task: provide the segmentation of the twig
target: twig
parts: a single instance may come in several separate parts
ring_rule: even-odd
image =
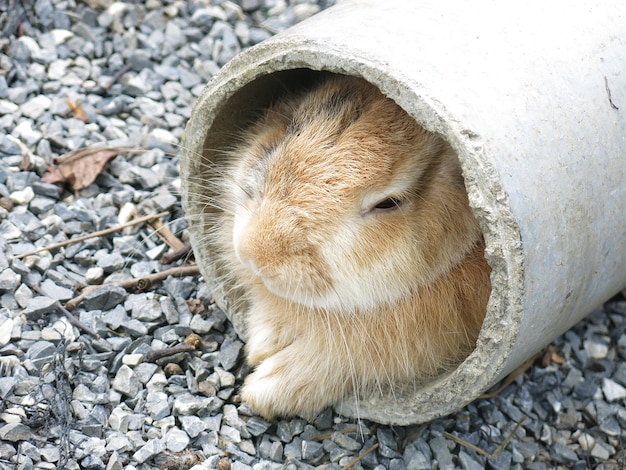
[[[199,274],[199,267],[196,265],[186,265],[175,267],[149,275],[134,279],[130,279],[121,281],[117,284],[128,290],[145,291],[151,288],[153,284],[161,281],[171,276],[176,277],[194,276]]]
[[[149,290],[154,283],[159,282],[170,276],[182,277],[199,275],[199,267],[196,265],[186,265],[168,269],[163,271],[146,276],[121,281],[113,283],[109,283],[99,286],[88,286],[77,296],[66,302],[65,307],[70,311],[75,309],[84,299],[88,294],[96,290],[108,285],[120,286],[128,290],[133,290],[141,292]]]
[[[174,250],[179,250],[184,248],[185,244],[169,230],[169,229],[161,220],[157,219],[150,222],[149,223],[155,231],[156,235],[164,241],[168,246]]]
[[[96,339],[100,339],[100,335],[94,330],[89,327],[75,317],[72,313],[59,303],[57,307],[61,312],[65,315],[69,322],[84,332],[93,335]]]
[[[453,440],[459,444],[476,452],[490,459],[497,458],[505,449],[508,444],[512,439],[516,432],[525,420],[527,416],[523,416],[514,428],[500,445],[496,448],[494,452],[490,453],[471,443],[467,442],[467,441],[447,432],[444,433],[445,436]]]
[[[379,447],[379,443],[375,443],[377,444],[372,445],[369,449],[358,456],[343,467],[342,466],[342,470],[346,470],[349,469]]]
[[[123,74],[127,72],[131,69],[131,64],[126,64],[117,72],[116,72],[109,82],[102,87],[106,92],[110,89],[112,85],[116,83]]]
[[[190,352],[194,351],[200,347],[202,343],[201,337],[195,333],[191,333],[185,338],[184,343],[173,346],[150,351],[146,354],[145,359],[150,362],[155,362],[159,359],[179,353]]]
[[[187,256],[191,251],[191,244],[187,241],[182,248],[166,253],[159,258],[159,263],[167,265]]]
[[[122,230],[128,227],[142,223],[157,218],[163,217],[169,214],[169,212],[162,212],[157,214],[144,216],[120,225],[74,238],[70,239],[54,244],[39,248],[35,250],[15,256],[14,258],[20,259],[43,251],[53,250],[59,248],[75,243],[83,241],[88,239],[102,236]]]
[[[70,323],[75,326],[82,331],[91,335],[98,339],[100,338],[99,334],[95,331],[76,318],[69,310],[57,302],[55,307],[62,313],[63,313]],[[38,286],[30,285],[31,289],[41,295],[45,296],[46,295]]]
[[[162,358],[170,356],[179,353],[188,352],[192,352],[196,350],[196,349],[193,345],[184,343],[173,346],[155,350],[151,350],[146,353],[145,360],[153,363]]]

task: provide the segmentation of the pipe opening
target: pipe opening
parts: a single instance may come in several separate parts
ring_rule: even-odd
[[[202,157],[203,164],[199,167],[207,171],[224,166],[226,158],[231,156],[223,151],[233,147],[239,134],[256,120],[271,104],[292,93],[301,93],[313,87],[322,80],[336,74],[329,72],[306,69],[291,69],[260,76],[239,88],[227,99],[219,103],[215,112],[215,116],[206,132]],[[206,251],[211,262],[215,262],[213,268],[215,276],[213,286],[218,304],[227,310],[238,332],[244,339],[248,339],[242,315],[248,308],[245,287],[232,285],[226,272],[226,268],[214,254],[221,248],[208,246]],[[470,349],[464,352],[463,356],[453,365],[419,386],[424,386],[431,382],[436,382],[449,375],[474,349],[475,342]],[[205,205],[203,209],[209,220],[216,209],[210,205]],[[205,187],[197,190],[212,192],[210,187]],[[221,194],[213,193],[210,197],[219,198]],[[454,298],[455,302],[462,302],[466,299]],[[484,299],[485,306],[482,311],[483,316],[486,309],[486,299]],[[479,330],[482,324],[482,318],[480,318]],[[210,231],[210,226],[204,229]],[[208,180],[212,177],[207,175]]]

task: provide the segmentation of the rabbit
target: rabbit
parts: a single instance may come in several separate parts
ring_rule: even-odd
[[[490,268],[485,258],[483,236],[468,201],[458,158],[446,140],[423,129],[397,104],[364,79],[333,74],[304,92],[288,94],[269,106],[240,136],[228,153],[220,184],[221,210],[214,235],[221,267],[234,285],[243,288],[249,307],[245,315],[247,338],[245,357],[251,369],[239,393],[255,412],[268,419],[297,416],[311,419],[352,392],[356,397],[374,393],[393,393],[394,387],[420,384],[458,365],[475,347],[490,293]]]

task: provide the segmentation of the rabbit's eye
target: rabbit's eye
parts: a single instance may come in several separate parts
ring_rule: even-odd
[[[397,208],[401,205],[402,201],[400,199],[392,197],[389,197],[377,203],[374,207],[374,209],[379,210],[392,210]]]

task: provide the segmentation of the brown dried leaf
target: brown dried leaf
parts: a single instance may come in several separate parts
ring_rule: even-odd
[[[192,314],[197,314],[201,315],[205,313],[205,309],[204,304],[201,300],[197,299],[189,299],[191,300],[187,300],[187,304]]]
[[[41,177],[42,182],[47,183],[65,183],[67,182],[65,178],[57,168],[57,167],[50,165],[45,174]]]
[[[73,101],[68,95],[66,98],[66,102],[71,111],[75,118],[85,123],[89,121],[87,114],[84,110],[80,105],[80,101]]]
[[[553,353],[551,356],[551,360],[553,363],[560,364],[564,364],[565,362],[565,358],[562,356],[556,353]]]
[[[560,355],[557,351],[556,345],[549,345],[544,352],[541,362],[542,367],[548,367],[552,363],[558,364],[562,364],[565,362],[565,358]]]
[[[90,185],[105,168],[109,161],[126,149],[119,148],[96,148],[94,149],[81,149],[67,154],[55,160],[57,167],[50,167],[47,172],[41,179],[47,183],[65,182],[69,184],[73,190],[80,190]]]

